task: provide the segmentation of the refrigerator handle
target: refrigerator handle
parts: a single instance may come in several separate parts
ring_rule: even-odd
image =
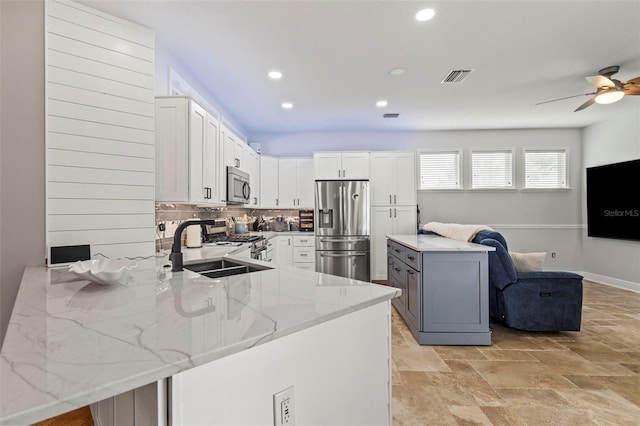
[[[347,198],[346,200],[347,194],[347,190],[346,186],[342,185],[341,184],[342,197],[341,210],[342,210],[341,214],[342,234],[346,234],[346,217],[347,213],[346,210]]]
[[[365,252],[348,252],[346,253],[320,253],[321,258],[322,257],[348,257],[365,256],[369,253]]]
[[[320,242],[326,243],[326,242],[330,243],[335,242],[349,242],[353,243],[361,241],[368,240],[369,238],[363,236],[362,238],[341,239],[339,238],[322,238],[321,237]]]

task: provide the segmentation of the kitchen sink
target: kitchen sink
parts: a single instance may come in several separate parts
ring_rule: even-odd
[[[209,278],[217,278],[241,274],[265,270],[273,268],[245,264],[227,259],[221,259],[217,260],[211,260],[203,262],[184,265],[184,269],[186,269],[200,274]]]

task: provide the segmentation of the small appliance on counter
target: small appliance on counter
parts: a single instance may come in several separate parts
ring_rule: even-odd
[[[276,216],[278,217],[274,218],[273,225],[274,223],[274,229],[272,229],[276,232],[282,232],[287,231],[289,230],[288,223],[283,216]]]
[[[299,232],[314,232],[314,210],[299,210]]]

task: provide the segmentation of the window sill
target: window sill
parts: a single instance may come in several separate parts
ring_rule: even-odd
[[[523,192],[569,192],[573,190],[573,188],[568,187],[566,188],[521,188],[520,191]]]
[[[426,192],[424,193],[433,192],[463,192],[467,191],[463,188],[451,188],[447,189],[419,189],[416,191],[421,192]]]
[[[470,188],[466,191],[473,192],[516,192],[519,190],[516,188]]]

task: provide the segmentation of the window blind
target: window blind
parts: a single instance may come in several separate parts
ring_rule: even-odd
[[[456,189],[461,188],[460,159],[460,151],[439,151],[437,152],[420,152],[419,157],[420,180],[419,185],[419,189]]]
[[[471,155],[472,159],[472,188],[513,188],[513,154],[511,150],[488,151],[484,150],[482,151],[472,151]]]
[[[559,150],[525,150],[524,156],[525,158],[525,188],[567,188],[567,153],[565,149]]]

